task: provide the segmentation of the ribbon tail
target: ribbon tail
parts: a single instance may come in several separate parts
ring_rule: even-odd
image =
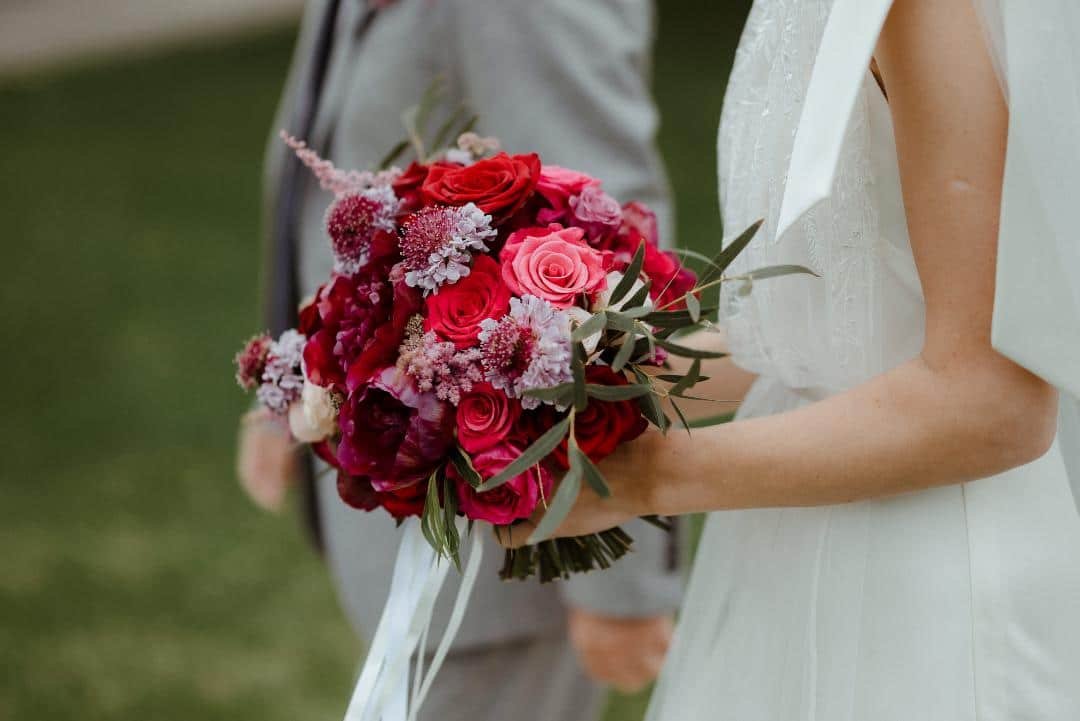
[[[776,232],[777,239],[816,205],[831,195],[838,162],[863,79],[868,71],[873,52],[893,0],[836,0],[831,10],[813,69],[797,131]]]
[[[481,534],[473,534],[468,560],[447,627],[432,659],[428,670],[413,697],[410,707],[408,721],[416,721],[417,715],[425,699],[461,625],[468,602],[479,574],[483,553],[483,540]],[[418,667],[417,679],[422,675]]]
[[[440,562],[439,555],[425,542],[418,519],[410,519],[405,525],[385,608],[345,715],[345,721],[404,721],[407,711],[409,662],[426,628],[431,622],[435,599],[445,580],[449,564]]]

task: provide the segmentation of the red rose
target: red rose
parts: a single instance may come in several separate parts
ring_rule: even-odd
[[[382,507],[395,518],[399,520],[412,516],[422,516],[429,483],[425,481],[392,491],[382,492],[375,490],[369,478],[352,476],[340,471],[337,477],[337,487],[339,495],[346,504],[359,510],[370,511]]]
[[[594,462],[598,462],[615,451],[617,447],[638,437],[647,429],[648,423],[634,400],[606,401],[590,398],[585,411],[577,413],[574,421],[575,437],[579,448]],[[608,366],[589,366],[586,370],[587,383],[612,386],[624,386],[630,383],[623,374],[614,372]],[[567,468],[567,441],[563,441],[553,454],[555,461]]]
[[[458,405],[456,414],[458,442],[460,446],[470,453],[476,453],[489,448],[504,440],[512,431],[521,412],[520,403],[516,400],[508,398],[504,392],[494,389],[489,383],[474,385],[473,391],[463,395]]]
[[[496,488],[483,492],[478,492],[458,475],[452,464],[447,473],[456,480],[460,510],[469,519],[487,521],[497,525],[505,525],[530,516],[540,500],[540,487],[543,483],[545,497],[549,497],[552,483],[551,475],[542,464],[533,467]],[[522,454],[524,447],[509,443],[501,443],[473,456],[472,463],[483,479],[491,479]]]
[[[511,437],[516,442],[523,443],[526,448],[562,419],[562,414],[552,405],[544,404],[532,409],[522,409],[515,422]]]
[[[506,219],[523,206],[535,189],[540,171],[540,158],[535,154],[509,156],[505,152],[464,167],[445,164],[432,166],[422,186],[422,193],[425,204],[461,206],[471,202],[493,217],[495,224]]]
[[[652,282],[650,289],[650,295],[657,307],[662,307],[669,303],[681,298],[695,286],[697,281],[696,275],[684,266],[678,256],[671,252],[663,250],[647,244],[644,257],[643,272]],[[678,309],[685,308],[685,301],[679,300],[668,309]]]
[[[470,274],[455,283],[443,286],[433,295],[426,299],[427,313],[425,328],[434,331],[443,339],[454,342],[460,350],[476,345],[480,322],[489,318],[500,318],[508,312],[511,293],[503,281],[498,263],[488,256],[481,255],[474,258]]]
[[[431,167],[413,161],[391,186],[396,196],[402,201],[401,214],[406,215],[419,209],[423,205],[422,188]]]

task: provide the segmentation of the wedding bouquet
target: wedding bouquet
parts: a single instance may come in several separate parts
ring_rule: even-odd
[[[399,520],[419,515],[425,540],[441,555],[457,562],[462,534],[457,517],[510,527],[542,506],[547,511],[535,535],[543,538],[559,524],[584,483],[601,496],[610,492],[596,463],[653,425],[665,431],[672,425],[664,409],[682,417],[678,403],[700,379],[700,360],[720,355],[680,345],[674,334],[706,324],[700,291],[720,283],[722,272],[758,229],[755,225],[706,264],[699,280],[672,251],[661,250],[654,213],[638,201],[620,204],[586,173],[543,163],[539,155],[498,152],[498,141],[465,131],[454,146],[427,157],[413,138],[418,158],[404,170],[342,171],[284,132],[283,138],[334,197],[324,220],[335,260],[332,275],[300,309],[298,326],[275,339],[259,334],[237,356],[237,380],[337,473],[337,488],[345,504],[367,511],[382,510]],[[550,579],[608,566],[627,551],[632,541],[620,528],[585,537],[545,541],[506,554],[502,577]],[[686,373],[674,374],[665,366],[669,354],[693,359]],[[793,270],[772,268],[739,277],[742,283]]]

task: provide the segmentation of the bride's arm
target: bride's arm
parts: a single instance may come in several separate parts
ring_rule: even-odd
[[[926,341],[918,357],[849,391],[795,411],[662,438],[652,432],[621,449],[601,465],[615,492],[607,501],[586,490],[558,534],[574,534],[608,527],[628,516],[649,513],[676,514],[716,509],[831,504],[879,497],[986,477],[1036,459],[1050,447],[1056,428],[1056,394],[1052,387],[992,350],[990,339],[998,222],[1007,126],[1006,110],[970,0],[897,0],[883,33],[877,56],[892,107],[911,240],[926,300]]]
[[[718,418],[736,411],[757,375],[739,367],[729,358],[706,360],[702,365],[702,372],[708,380],[699,381],[689,393],[696,398],[706,400],[678,399],[679,409],[690,423]],[[699,330],[679,338],[679,344],[695,349],[720,353],[728,352],[726,335],[721,328]],[[691,361],[681,357],[669,356],[670,373],[685,374],[690,370]]]

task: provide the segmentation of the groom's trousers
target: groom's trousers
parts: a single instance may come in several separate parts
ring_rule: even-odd
[[[644,201],[657,211],[663,236],[670,240],[672,230],[666,183],[654,142],[658,118],[648,90],[654,13],[649,0],[397,0],[372,16],[364,0],[340,0],[317,107],[306,134],[308,142],[342,168],[370,168],[405,134],[399,119],[402,110],[416,103],[435,77],[442,77],[448,101],[430,124],[436,128],[456,101],[465,101],[481,117],[477,131],[498,136],[507,152],[539,152],[545,162],[573,167],[599,177],[616,199]],[[420,718],[444,721],[514,718],[519,721],[588,721],[594,717],[603,693],[582,676],[565,638],[567,604],[604,614],[636,618],[674,611],[680,596],[680,579],[668,537],[651,527],[636,522],[627,528],[636,539],[636,551],[609,570],[557,584],[503,583],[496,578],[502,552],[492,543],[489,547],[461,632]],[[344,610],[362,637],[373,633],[386,597],[399,534],[388,516],[349,509],[338,498],[331,475],[316,480],[314,514]],[[299,296],[310,294],[329,274],[332,261],[322,219],[331,197],[307,178],[299,193],[295,243]],[[275,132],[290,123],[298,97],[304,97],[327,0],[315,0],[307,10]],[[266,208],[279,209],[287,154],[275,136],[267,155]],[[452,572],[436,613],[436,629],[443,626],[458,584]],[[280,270],[269,273],[269,293],[281,293]],[[268,212],[270,231],[279,214]]]

